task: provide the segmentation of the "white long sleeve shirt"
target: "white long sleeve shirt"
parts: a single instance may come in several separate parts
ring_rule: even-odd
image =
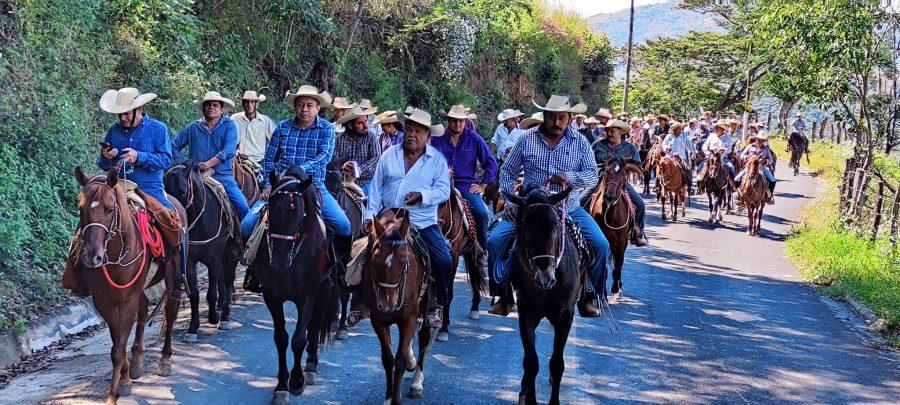
[[[364,219],[373,219],[383,208],[404,208],[408,210],[412,224],[421,229],[437,224],[438,206],[449,199],[451,187],[448,164],[440,151],[430,145],[426,145],[425,153],[406,172],[402,145],[396,145],[389,148],[382,154],[375,171],[370,187],[366,211]],[[422,201],[418,204],[411,206],[404,204],[405,196],[412,192],[422,193]]]
[[[673,134],[668,134],[662,142],[663,151],[669,156],[679,156],[685,162],[690,162],[692,146],[686,135],[680,134],[677,136]]]

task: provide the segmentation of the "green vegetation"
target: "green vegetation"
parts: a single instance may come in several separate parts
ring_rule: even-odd
[[[145,110],[168,125],[173,133],[199,115],[191,101],[211,89],[233,98],[246,89],[261,89],[272,100],[261,105],[263,112],[275,118],[286,118],[290,113],[280,100],[285,91],[308,83],[350,99],[369,98],[383,110],[413,105],[433,112],[456,103],[467,103],[479,114],[478,129],[485,136],[493,133],[492,117],[500,110],[511,106],[530,111],[532,98],[544,98],[552,92],[568,94],[595,107],[608,104],[613,51],[606,36],[593,34],[584,20],[567,13],[547,11],[539,0],[437,0],[417,1],[293,0],[209,2],[190,0],[14,0],[0,2],[0,127],[0,330],[24,326],[30,318],[65,300],[66,294],[57,287],[67,244],[77,221],[75,206],[78,189],[71,173],[76,164],[92,168],[98,142],[115,118],[100,111],[96,103],[105,89],[132,86],[160,95]]]

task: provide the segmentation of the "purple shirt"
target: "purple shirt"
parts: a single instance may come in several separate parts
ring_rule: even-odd
[[[498,166],[490,150],[482,138],[472,130],[464,129],[455,147],[450,138],[449,132],[445,132],[444,136],[431,138],[430,143],[444,155],[450,168],[453,172],[452,180],[456,188],[461,191],[468,192],[470,187],[475,183],[486,184],[495,182]],[[483,173],[480,182],[476,176],[477,164],[481,166]]]

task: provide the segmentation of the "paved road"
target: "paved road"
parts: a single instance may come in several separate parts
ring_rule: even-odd
[[[611,308],[620,330],[612,333],[604,319],[577,319],[568,343],[562,391],[564,403],[706,403],[715,402],[738,403],[897,403],[900,393],[900,355],[872,347],[878,343],[843,306],[821,297],[800,280],[792,264],[783,257],[783,242],[802,204],[812,201],[819,183],[807,176],[782,179],[777,204],[767,209],[761,237],[746,237],[746,217],[727,216],[723,227],[713,229],[705,223],[706,209],[689,209],[687,221],[661,223],[656,202],[648,203],[651,246],[629,251],[624,277],[627,299]],[[164,380],[149,372],[158,356],[158,343],[148,350],[146,376],[134,384],[134,394],[120,403],[267,403],[275,383],[276,359],[268,312],[257,296],[242,296],[233,314],[243,327],[225,332],[203,327],[200,344],[176,346],[174,376]],[[477,322],[466,319],[468,295],[462,273],[457,280],[458,301],[453,310],[455,325],[449,343],[435,343],[427,369],[424,402],[432,403],[508,403],[517,400],[522,354],[515,317],[502,318],[485,314]],[[101,333],[53,355],[44,369],[18,377],[0,392],[0,403],[73,403],[105,399],[109,371],[107,338]],[[350,341],[338,342],[322,356],[318,385],[310,387],[294,403],[381,403],[384,381],[376,338],[367,321],[354,329]],[[538,377],[539,401],[548,401],[547,366],[551,343],[550,327],[545,323],[539,331],[538,348],[542,369]]]

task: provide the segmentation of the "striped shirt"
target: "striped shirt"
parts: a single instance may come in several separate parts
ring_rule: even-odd
[[[380,158],[370,186],[365,219],[372,219],[384,208],[404,208],[408,210],[412,224],[421,229],[437,224],[437,214],[439,204],[449,199],[451,186],[447,161],[438,150],[430,145],[426,145],[425,151],[407,172],[405,164],[403,146],[391,146]],[[404,199],[410,192],[421,192],[422,202],[413,206],[404,206]]]
[[[335,134],[333,125],[320,117],[316,117],[315,123],[306,128],[300,128],[294,119],[283,120],[277,125],[267,148],[263,164],[265,185],[268,185],[268,174],[274,170],[282,171],[293,165],[300,165],[306,173],[312,175],[319,189],[325,189],[324,183],[326,167],[332,158],[335,146]]]
[[[510,152],[500,170],[500,189],[513,193],[515,189],[515,180],[524,172],[524,184],[531,183],[541,185],[551,176],[560,172],[565,173],[570,186],[574,188],[569,198],[567,212],[571,212],[579,207],[579,196],[584,189],[593,187],[598,183],[597,165],[594,154],[586,140],[579,134],[567,127],[564,135],[554,149],[550,148],[541,132],[541,126],[527,130]],[[555,185],[549,187],[551,192],[561,192],[562,187]]]

